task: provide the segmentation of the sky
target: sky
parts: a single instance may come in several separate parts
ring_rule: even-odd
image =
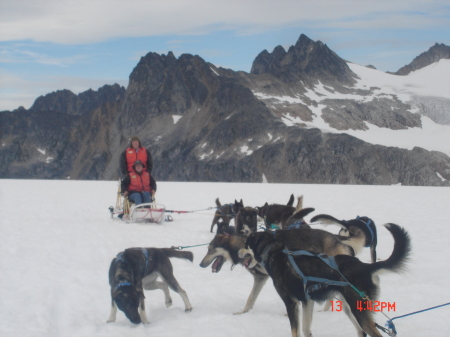
[[[12,110],[22,106],[28,109],[38,96],[66,88],[77,94],[91,88],[95,90],[104,85],[117,83],[126,87],[129,76],[141,57],[150,52],[166,54],[171,50],[177,57],[184,53],[198,55],[217,66],[249,72],[256,56],[265,49],[271,52],[278,44],[287,48],[295,43],[302,33],[314,40],[319,40],[326,44],[342,58],[361,65],[372,65],[383,71],[396,71],[436,43],[450,44],[450,6],[447,0],[381,0],[371,1],[349,0],[244,0],[163,0],[0,0],[0,110]]]

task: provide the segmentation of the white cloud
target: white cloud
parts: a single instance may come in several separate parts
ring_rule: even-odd
[[[203,0],[128,0],[84,0],[80,1],[64,0],[14,0],[3,4],[0,13],[0,41],[26,40],[47,41],[65,44],[77,44],[97,42],[120,37],[158,36],[165,35],[200,35],[222,30],[234,30],[238,34],[253,34],[288,26],[340,28],[415,28],[448,25],[449,21],[447,1],[415,0],[383,0],[373,1],[339,0],[317,0],[313,1],[285,0],[274,1],[264,0],[229,0],[225,1]]]

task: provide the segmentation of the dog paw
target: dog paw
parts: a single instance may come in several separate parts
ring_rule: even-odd
[[[171,299],[164,304],[166,304],[166,308],[169,308],[172,304],[172,299]]]
[[[191,312],[193,308],[192,307],[190,308],[186,308],[185,311],[187,313]]]
[[[250,310],[244,310],[240,312],[233,313],[233,315],[240,315],[248,312]]]
[[[105,322],[107,323],[111,323],[115,322],[115,319],[109,319]]]

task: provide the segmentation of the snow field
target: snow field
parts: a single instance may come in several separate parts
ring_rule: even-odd
[[[110,219],[108,207],[115,204],[117,181],[101,181],[0,180],[1,240],[0,251],[0,268],[2,275],[0,282],[0,335],[4,337],[15,336],[166,336],[196,336],[290,336],[290,328],[283,303],[276,293],[270,279],[263,289],[252,312],[236,316],[231,313],[242,310],[252,287],[253,277],[239,265],[231,271],[227,262],[218,274],[212,274],[210,268],[200,268],[199,264],[206,252],[206,246],[193,247],[194,263],[173,258],[174,275],[186,291],[193,306],[192,313],[184,313],[184,305],[179,295],[171,291],[173,306],[165,309],[163,291],[146,292],[147,315],[151,324],[134,326],[120,310],[115,323],[105,324],[111,306],[107,273],[112,259],[118,252],[130,247],[156,247],[187,246],[209,243],[215,235],[209,232],[213,214],[212,210],[186,214],[173,214],[174,222],[159,224],[128,224]],[[317,208],[306,220],[323,212],[344,220],[366,215],[376,222],[378,233],[378,258],[384,259],[391,255],[393,240],[382,224],[390,222],[404,226],[411,235],[413,250],[408,272],[402,275],[389,273],[381,275],[380,301],[396,303],[396,312],[386,312],[387,316],[393,317],[449,302],[450,271],[448,262],[450,230],[450,189],[430,187],[325,185],[220,183],[192,183],[158,182],[157,202],[172,210],[201,210],[215,205],[214,201],[218,196],[223,204],[242,198],[245,205],[259,206],[265,203],[286,203],[292,193],[296,196],[304,195],[304,206]],[[450,336],[449,306],[394,321],[400,336],[422,336],[425,332],[433,336]],[[355,330],[343,312],[318,312],[322,305],[315,306],[312,330],[315,337],[356,336]],[[376,322],[383,325],[387,320],[382,314],[375,313]],[[366,248],[359,258],[369,263],[369,252]],[[329,226],[327,230],[337,232],[337,227]]]

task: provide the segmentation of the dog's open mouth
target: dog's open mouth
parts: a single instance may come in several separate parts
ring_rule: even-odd
[[[252,261],[252,256],[250,254],[246,254],[243,259],[243,264],[245,268],[249,268],[250,265]]]
[[[214,261],[212,265],[212,272],[215,273],[219,272],[221,268],[225,261],[225,258],[222,256],[218,256]]]

